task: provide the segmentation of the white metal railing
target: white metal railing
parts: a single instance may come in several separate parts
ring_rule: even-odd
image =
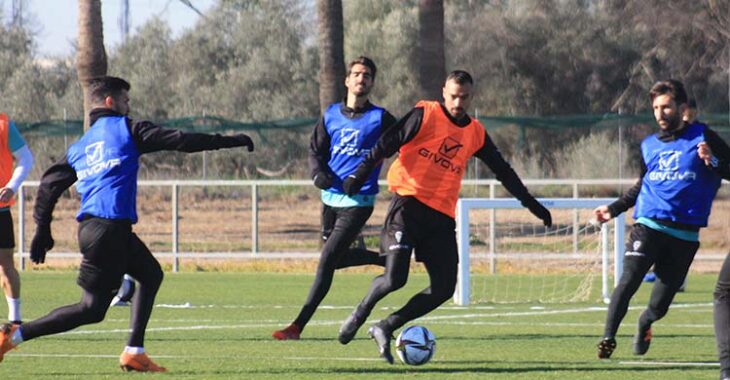
[[[179,203],[178,196],[180,187],[221,186],[219,187],[249,187],[251,191],[251,248],[250,252],[183,253],[186,258],[285,258],[289,257],[310,258],[318,257],[318,253],[310,252],[297,253],[265,252],[259,252],[259,214],[258,210],[259,187],[272,186],[311,186],[311,180],[142,180],[138,182],[140,187],[152,186],[161,187],[169,187],[171,192],[172,223],[171,252],[156,252],[155,255],[162,257],[171,257],[173,261],[173,270],[178,271],[182,254],[179,250]],[[528,186],[570,186],[572,190],[572,197],[577,199],[582,196],[580,190],[581,186],[631,186],[636,179],[524,179],[524,184]],[[28,188],[35,188],[39,187],[39,181],[25,181],[19,190],[16,203],[18,224],[17,253],[21,269],[25,269],[26,261],[29,257],[29,253],[25,245],[25,227],[27,223],[25,216],[25,193]],[[469,186],[488,186],[491,200],[495,198],[497,186],[502,186],[499,181],[493,179],[475,180],[462,180],[462,190],[466,192]],[[77,253],[54,253],[54,257],[77,257]],[[573,223],[578,224],[576,211]],[[575,236],[573,245],[577,247],[577,236]],[[386,185],[385,181],[381,180],[380,185]]]

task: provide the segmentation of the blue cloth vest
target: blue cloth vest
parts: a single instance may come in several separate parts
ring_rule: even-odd
[[[634,212],[634,219],[642,217],[658,220],[667,220],[700,227],[707,226],[713,200],[721,184],[721,177],[711,171],[697,155],[697,145],[704,140],[705,125],[697,123],[688,126],[686,131],[674,141],[666,142],[659,140],[656,134],[647,137],[641,144],[641,152],[647,168]]]
[[[136,211],[137,178],[139,165],[139,152],[129,130],[125,117],[103,117],[98,119],[82,137],[67,150],[67,161],[75,170],[77,177],[76,187],[81,196],[81,207],[77,215],[77,220],[81,221],[85,215],[117,220],[126,219],[135,224],[138,218]]]
[[[341,111],[342,103],[337,103],[328,107],[324,115],[324,126],[330,138],[330,158],[328,164],[335,176],[332,186],[327,191],[339,194],[345,194],[341,183],[348,175],[353,174],[370,150],[374,147],[380,136],[382,120],[384,109],[373,105],[359,117],[354,119],[347,118]],[[377,182],[381,168],[379,164],[370,174],[359,194],[371,195],[378,193],[379,188]]]

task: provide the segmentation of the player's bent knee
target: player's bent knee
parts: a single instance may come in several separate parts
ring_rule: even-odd
[[[713,297],[715,301],[720,302],[726,303],[730,303],[730,287],[723,285],[718,284],[715,289],[713,293]]]
[[[143,278],[135,279],[139,282],[140,286],[151,288],[159,288],[164,278],[164,273],[159,265],[157,265],[147,272]]]
[[[107,311],[106,307],[93,306],[85,305],[82,310],[83,320],[84,324],[89,324],[98,323],[104,320]]]
[[[384,286],[387,290],[389,292],[395,291],[401,288],[405,285],[407,281],[407,277],[386,277],[385,281]]]
[[[662,307],[661,307],[653,305],[648,308],[647,312],[649,317],[653,320],[658,320],[662,318],[667,314],[669,309],[669,305]]]
[[[12,249],[0,249],[0,267],[2,267],[4,271],[7,266],[9,268],[12,267],[14,268],[14,253]]]
[[[161,268],[157,267],[155,271],[154,270],[153,281],[159,286],[163,281],[164,277],[164,273]]]
[[[439,301],[444,302],[445,302],[450,299],[453,295],[455,291],[455,284],[454,286],[446,287],[438,289],[432,289],[433,294],[437,297]]]

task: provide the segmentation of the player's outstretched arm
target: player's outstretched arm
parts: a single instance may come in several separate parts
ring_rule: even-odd
[[[254,150],[254,144],[250,137],[244,134],[237,134],[229,136],[225,136],[218,134],[188,133],[175,129],[163,128],[147,121],[142,121],[132,124],[130,131],[136,143],[140,153],[148,153],[158,151],[171,150],[189,153],[202,151],[236,147],[246,147],[250,153]]]
[[[52,214],[59,197],[72,185],[76,182],[77,178],[76,173],[64,158],[53,165],[43,174],[37,195],[33,216],[36,223],[36,231],[31,244],[30,252],[32,261],[37,264],[45,261],[46,253],[55,246],[51,233],[51,228]]]
[[[503,157],[485,130],[485,142],[481,149],[477,151],[474,155],[486,164],[495,173],[496,177],[514,197],[521,201],[521,204],[529,210],[534,215],[543,221],[543,224],[548,227],[552,226],[552,217],[550,211],[537,201],[529,192],[519,177],[507,161]]]

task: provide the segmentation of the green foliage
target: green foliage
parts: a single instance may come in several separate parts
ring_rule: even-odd
[[[379,69],[372,94],[372,98],[375,103],[386,108],[397,117],[406,113],[417,101],[417,69],[415,65],[416,47],[418,35],[418,26],[417,5],[415,1],[402,1],[396,8],[391,1],[379,0],[366,3],[356,2],[345,2],[344,7],[344,18],[350,22],[345,22],[345,53],[347,62],[362,54],[374,60]]]
[[[163,120],[169,118],[180,98],[183,94],[174,93],[171,88],[175,71],[174,58],[171,53],[173,43],[169,26],[159,18],[153,18],[144,25],[130,38],[114,52],[110,59],[110,74],[126,78],[132,85],[132,96],[131,106],[134,113],[155,120]]]
[[[645,92],[659,78],[674,77],[685,80],[690,94],[697,97],[703,112],[727,110],[728,59],[726,2],[681,0],[666,4],[655,1],[495,1],[448,2],[445,7],[447,70],[462,68],[473,73],[478,83],[472,112],[491,115],[549,115],[615,112],[619,106],[627,113],[648,109]],[[230,0],[217,3],[192,29],[174,39],[165,23],[156,17],[140,27],[129,40],[110,53],[110,72],[128,78],[133,86],[133,110],[142,118],[162,119],[204,114],[245,121],[260,121],[298,117],[315,117],[318,112],[317,79],[316,15],[309,0],[278,0],[266,1]],[[416,102],[418,4],[415,0],[393,1],[344,2],[345,49],[347,60],[362,54],[372,57],[381,66],[372,99],[400,116]],[[64,111],[74,118],[82,107],[72,59],[41,65],[33,53],[35,35],[27,29],[0,25],[0,107],[24,121],[60,119]]]
[[[186,34],[178,41],[175,53],[177,80],[173,88],[175,92],[189,98],[181,100],[181,107],[173,111],[176,116],[205,113],[241,120],[260,121],[314,115],[318,108],[315,82],[316,62],[312,57],[317,55],[305,43],[306,34],[302,34],[304,20],[299,18],[302,5],[293,0],[281,0],[266,2],[230,1],[221,3],[192,31]]]
[[[7,80],[12,77],[14,72],[32,58],[32,46],[33,42],[32,37],[27,30],[17,27],[0,25],[0,83],[6,83]]]

